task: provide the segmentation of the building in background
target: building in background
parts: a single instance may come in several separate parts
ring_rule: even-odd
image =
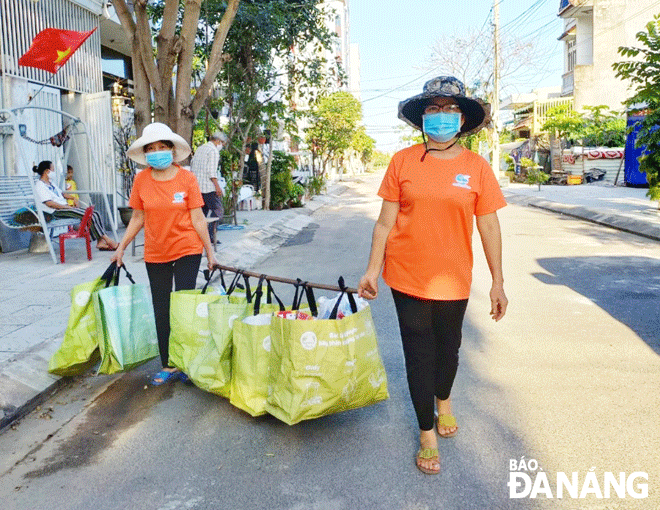
[[[636,42],[635,36],[660,10],[660,3],[656,0],[560,0],[559,15],[564,21],[564,31],[558,39],[564,42],[564,71],[562,83],[562,96],[573,96],[575,110],[583,110],[585,106],[607,105],[612,110],[623,111],[622,102],[629,97],[628,83],[616,77],[612,67],[613,63],[625,60],[617,51],[620,46],[634,46]]]
[[[116,96],[114,110],[125,109],[131,104],[131,50],[119,22],[104,0],[0,0],[0,110],[11,113],[20,125],[19,134],[10,128],[3,129],[1,135],[0,176],[33,175],[30,167],[42,160],[52,160],[56,165],[58,184],[62,187],[66,164],[72,165],[79,189],[97,191],[80,198],[92,203],[107,217],[105,201],[98,192],[105,188],[110,204],[115,202],[118,177],[115,166],[115,150],[113,142],[113,90]],[[28,50],[34,37],[45,28],[80,31],[96,30],[55,74],[36,68],[17,65],[19,58]],[[84,133],[70,136],[59,145],[49,142],[50,138],[62,133],[72,124],[83,126]],[[21,109],[25,105],[43,107]],[[82,130],[70,129],[68,134]]]

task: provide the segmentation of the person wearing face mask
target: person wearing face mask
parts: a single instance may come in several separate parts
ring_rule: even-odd
[[[57,219],[63,219],[67,218],[82,219],[86,209],[80,206],[77,195],[72,195],[62,191],[50,178],[54,171],[53,162],[46,160],[40,162],[38,166],[33,166],[33,172],[37,173],[39,177],[35,184],[35,193],[37,200],[43,204],[42,209],[45,214]],[[92,214],[90,222],[90,237],[97,241],[97,248],[102,251],[114,251],[117,247],[117,243],[106,234],[101,216],[96,209]],[[73,203],[69,204],[70,199]]]
[[[203,250],[205,250],[210,271],[216,264],[214,254],[202,208],[204,204],[196,176],[175,163],[186,159],[192,150],[184,139],[163,123],[152,123],[144,128],[142,135],[128,148],[127,155],[133,160],[148,167],[136,174],[129,202],[133,212],[125,234],[112,258],[121,267],[125,249],[144,226],[144,258],[150,283],[161,360],[163,369],[154,376],[151,384],[158,385],[188,377],[169,365],[168,355],[170,328],[169,310],[171,293],[174,285],[175,290],[189,290],[195,288]]]
[[[450,395],[457,369],[462,326],[470,291],[473,255],[471,241],[475,219],[492,278],[490,315],[497,322],[505,315],[508,302],[503,287],[501,231],[496,211],[507,205],[490,165],[481,157],[458,144],[460,137],[477,132],[489,122],[489,106],[466,96],[464,85],[452,76],[441,76],[426,82],[422,93],[399,103],[399,118],[423,133],[423,142],[400,151],[393,156],[378,193],[383,199],[381,211],[373,232],[371,251],[367,269],[358,286],[359,296],[374,300],[378,294],[378,279],[382,269],[384,281],[391,287],[399,323],[409,388],[420,431],[420,445],[415,456],[416,467],[426,474],[437,474],[440,470],[437,435],[446,438],[454,436],[458,430]]]

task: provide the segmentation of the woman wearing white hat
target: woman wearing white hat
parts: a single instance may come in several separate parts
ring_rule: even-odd
[[[144,226],[145,232],[144,257],[150,282],[156,322],[157,333],[163,370],[156,374],[152,383],[158,385],[181,378],[181,372],[169,366],[168,355],[170,327],[169,316],[170,294],[174,284],[176,290],[194,289],[201,261],[202,251],[206,250],[209,270],[213,268],[216,262],[202,208],[204,204],[195,175],[174,163],[186,159],[191,151],[187,142],[163,123],[152,123],[144,128],[143,133],[128,149],[127,154],[135,162],[149,166],[135,176],[129,203],[133,213],[125,234],[111,260],[121,265],[125,249]]]
[[[358,287],[359,295],[372,300],[378,295],[378,278],[383,268],[383,278],[391,288],[399,320],[409,388],[420,430],[420,447],[415,457],[416,466],[425,474],[438,474],[440,467],[436,434],[446,438],[455,435],[458,428],[452,412],[450,393],[457,370],[462,325],[470,290],[472,265],[471,236],[475,217],[492,278],[490,315],[497,321],[505,315],[507,301],[503,287],[500,228],[496,211],[506,203],[490,166],[483,158],[457,144],[460,136],[476,132],[488,122],[489,106],[466,96],[463,84],[454,77],[440,76],[427,82],[422,93],[399,103],[399,118],[423,132],[424,143],[400,151],[393,156],[378,193],[383,199],[382,208],[374,229],[368,268]]]

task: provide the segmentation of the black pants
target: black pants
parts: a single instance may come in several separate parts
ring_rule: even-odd
[[[213,217],[222,218],[224,212],[222,202],[215,191],[207,193],[202,193],[202,197],[204,201],[202,211],[205,218],[210,210]],[[210,239],[213,241],[214,228],[216,228],[218,224],[208,223],[208,228]]]
[[[411,296],[392,289],[393,296],[397,312],[401,334],[410,394],[421,430],[432,430],[434,422],[434,397],[444,400],[449,398],[458,367],[458,356],[462,335],[461,331],[468,300],[445,301],[427,300]]]
[[[198,273],[201,261],[201,254],[185,256],[173,261],[164,263],[156,263],[146,262],[146,266],[150,283],[153,305],[154,309],[158,341],[162,365],[164,368],[169,366],[168,356],[170,329],[170,295],[173,289],[173,281],[176,290],[190,290],[195,288]]]

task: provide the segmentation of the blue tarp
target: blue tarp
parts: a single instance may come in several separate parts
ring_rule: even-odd
[[[628,127],[634,126],[632,131],[627,135],[625,149],[625,158],[624,175],[625,183],[630,186],[648,187],[648,183],[646,179],[646,173],[640,172],[638,159],[645,150],[644,146],[639,148],[635,147],[635,143],[637,135],[641,127],[641,122],[644,116],[628,116],[627,123]]]

